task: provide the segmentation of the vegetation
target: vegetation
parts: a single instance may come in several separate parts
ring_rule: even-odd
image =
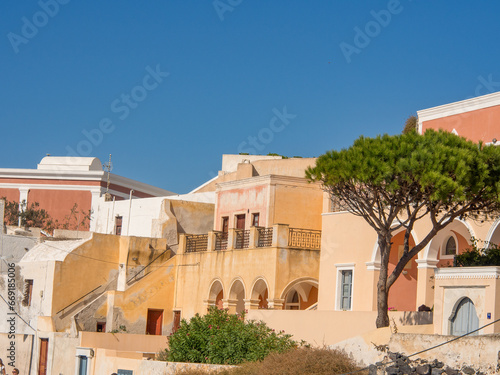
[[[251,321],[245,321],[244,314],[230,315],[227,310],[211,307],[207,315],[201,316],[197,314],[190,321],[182,320],[179,329],[169,337],[169,349],[167,357],[168,361],[216,364],[239,364],[243,362],[261,361],[269,354],[275,352],[282,353],[298,345],[289,335],[282,332],[276,332],[268,327],[263,322]]]
[[[342,208],[362,217],[377,233],[381,259],[380,272],[377,288],[377,327],[389,327],[388,306],[388,296],[390,288],[401,274],[406,264],[420,252],[434,237],[437,233],[458,218],[486,219],[488,215],[500,212],[500,148],[475,143],[447,132],[427,130],[423,136],[414,131],[394,136],[385,135],[374,138],[359,137],[350,148],[339,151],[330,151],[318,158],[315,167],[307,170],[306,175],[310,181],[320,181],[332,198],[338,199]],[[393,235],[404,230],[404,251],[392,273],[388,274],[389,258]],[[419,236],[421,241],[410,247],[411,232],[417,221],[425,217],[431,224],[429,231]]]
[[[14,201],[8,201],[5,197],[1,197],[5,201],[4,220],[4,225],[17,225],[19,224],[24,227],[36,227],[49,230],[53,230],[55,225],[52,219],[45,209],[40,208],[38,202],[34,202],[28,205],[24,199],[21,203],[21,209],[20,211],[19,203]]]
[[[68,214],[65,216],[64,221],[60,223],[57,219],[55,221],[44,208],[40,208],[39,202],[33,202],[28,205],[24,199],[21,203],[21,210],[18,202],[8,200],[4,197],[0,197],[5,201],[4,220],[4,224],[16,226],[20,224],[23,227],[33,227],[40,228],[48,232],[53,232],[54,229],[68,229],[77,230],[88,226],[92,211],[79,210],[76,202]]]
[[[484,266],[500,266],[500,248],[498,245],[489,243],[484,243],[484,247],[480,248],[478,245],[478,240],[472,237],[472,248],[465,251],[461,254],[456,255],[454,259],[454,266],[459,267]]]
[[[405,134],[413,131],[417,131],[418,120],[416,116],[412,115],[406,120],[404,128],[402,133]]]
[[[355,363],[345,352],[338,350],[332,350],[325,348],[299,348],[282,353],[273,353],[260,362],[245,363],[231,369],[227,369],[217,372],[218,375],[301,375],[305,374],[314,375],[326,375],[347,373],[359,370],[359,367]],[[198,375],[210,373],[205,371],[192,369],[181,371],[180,374],[187,375]],[[369,373],[366,371],[358,372],[360,375]]]

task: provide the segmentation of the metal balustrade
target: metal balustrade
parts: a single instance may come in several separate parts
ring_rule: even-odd
[[[272,227],[268,228],[262,227],[258,227],[257,230],[258,234],[258,238],[257,247],[269,247],[272,245],[273,229]]]
[[[249,244],[250,230],[236,230],[235,233],[236,238],[235,245],[235,249],[245,249],[249,248]]]
[[[215,249],[216,251],[225,250],[227,249],[228,237],[228,233],[226,232],[214,232],[215,234]]]
[[[187,235],[186,238],[186,253],[194,252],[207,251],[208,243],[208,234],[203,234],[199,235]]]

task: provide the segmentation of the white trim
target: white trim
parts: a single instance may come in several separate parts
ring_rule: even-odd
[[[429,268],[433,269],[437,268],[437,264],[439,261],[440,260],[421,259],[416,259],[417,267],[417,269],[425,269]]]
[[[380,271],[381,263],[380,261],[372,261],[368,262],[365,262],[367,269],[367,270],[372,271]]]
[[[350,211],[334,211],[336,212],[331,212],[321,213],[322,216],[335,215],[347,213],[350,213]]]
[[[490,227],[487,234],[485,242],[490,243],[493,236],[500,223],[500,217],[496,219]]]
[[[418,128],[420,134],[422,131],[422,123],[427,121],[477,110],[500,105],[500,92],[496,92],[494,93],[468,99],[447,104],[417,111],[418,121]]]
[[[459,267],[439,268],[435,269],[435,280],[450,279],[500,279],[500,267],[496,266],[491,266],[487,267]]]

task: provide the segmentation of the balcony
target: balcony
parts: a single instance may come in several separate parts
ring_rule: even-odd
[[[276,224],[271,227],[252,227],[248,230],[236,229],[231,229],[227,232],[212,231],[207,234],[180,234],[179,249],[178,253],[188,253],[212,251],[218,251],[272,247],[276,247],[287,248],[297,250],[314,250],[319,251],[321,246],[321,231],[308,229],[292,228],[285,224]]]

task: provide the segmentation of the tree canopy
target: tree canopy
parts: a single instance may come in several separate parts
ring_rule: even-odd
[[[393,136],[385,135],[374,138],[359,137],[349,149],[328,152],[318,158],[315,166],[305,172],[309,180],[321,182],[325,191],[329,192],[333,199],[338,199],[342,208],[364,218],[377,233],[381,257],[381,270],[378,285],[378,311],[377,326],[387,326],[389,322],[387,312],[387,298],[389,290],[403,270],[405,265],[425,247],[438,232],[456,219],[470,218],[484,220],[488,215],[498,213],[500,209],[500,148],[475,143],[447,132],[428,130],[422,135],[412,131]],[[404,252],[393,272],[388,276],[388,266],[392,235],[403,229],[405,231],[404,242]],[[411,232],[416,221],[426,217],[432,222],[432,229],[414,246],[410,246]]]

